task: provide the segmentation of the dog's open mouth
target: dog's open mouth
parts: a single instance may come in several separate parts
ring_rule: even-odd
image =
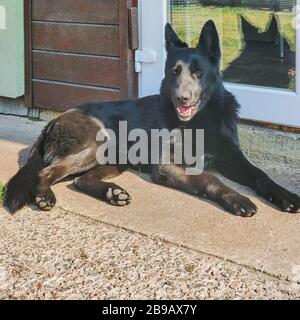
[[[192,117],[195,113],[197,109],[197,107],[196,105],[193,105],[189,106],[178,106],[176,109],[178,114],[180,118],[184,119],[188,119]]]

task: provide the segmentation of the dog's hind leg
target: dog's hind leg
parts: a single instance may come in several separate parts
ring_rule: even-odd
[[[74,180],[74,186],[81,191],[89,195],[102,200],[108,202],[113,205],[118,206],[123,206],[127,205],[131,202],[131,198],[129,194],[122,188],[116,184],[111,182],[106,182],[102,180],[106,179],[110,179],[117,176],[121,174],[124,170],[120,169],[116,166],[106,166],[98,166],[83,175],[79,177]]]
[[[95,154],[94,148],[88,148],[78,153],[70,155],[62,159],[57,159],[50,165],[44,168],[39,174],[39,183],[36,192],[36,203],[41,210],[48,211],[52,209],[56,203],[56,199],[54,194],[51,188],[52,185],[66,177],[72,175],[76,175],[81,174],[90,170],[96,166],[97,164],[94,154]]]
[[[39,208],[44,211],[49,211],[55,206],[56,202],[56,198],[52,190],[51,191],[51,186],[57,181],[63,179],[66,175],[67,170],[64,166],[58,165],[52,165],[45,168],[40,172],[39,177],[40,181],[38,187],[35,201]]]

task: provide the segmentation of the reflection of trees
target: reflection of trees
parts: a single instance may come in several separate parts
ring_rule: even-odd
[[[296,0],[171,0],[173,5],[188,5],[192,4],[205,5],[228,6],[235,7],[244,7],[262,9],[270,9],[275,11],[286,10],[292,10],[293,6],[296,4]]]

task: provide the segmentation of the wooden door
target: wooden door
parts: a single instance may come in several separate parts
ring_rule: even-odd
[[[133,54],[134,48],[130,48],[128,11],[135,4],[136,0],[25,0],[25,30],[26,36],[25,40],[26,56],[26,91],[25,95],[26,105],[30,107],[59,111],[63,111],[88,101],[109,101],[132,98],[136,96],[136,78],[134,73]]]

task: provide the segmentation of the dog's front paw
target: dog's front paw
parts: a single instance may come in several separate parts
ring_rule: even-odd
[[[235,215],[245,217],[252,217],[257,212],[257,208],[255,204],[248,198],[239,194],[235,193],[231,193],[233,194],[228,194],[224,196],[223,201],[224,208],[226,209]]]
[[[112,186],[110,187],[109,187],[106,194],[106,198],[109,203],[115,206],[125,206],[131,203],[131,198],[129,194],[124,190],[117,186]]]
[[[285,212],[294,213],[300,212],[300,198],[296,194],[292,193],[287,190],[283,188],[279,188],[270,192],[268,196],[265,198],[275,205],[280,208],[280,210]]]

